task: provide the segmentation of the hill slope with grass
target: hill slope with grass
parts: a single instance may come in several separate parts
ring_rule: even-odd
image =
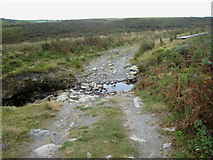
[[[68,20],[60,21],[56,23],[51,21],[47,23],[33,23],[30,21],[14,21],[3,20],[3,27],[2,31],[3,39],[2,44],[18,43],[28,41],[37,41],[49,39],[54,38],[71,38],[104,35],[106,35],[129,32],[138,32],[150,30],[154,31],[155,30],[165,30],[185,28],[204,28],[210,26],[210,22],[211,22],[210,18],[199,18],[188,17],[184,18],[136,18],[114,19],[96,19],[74,20]]]
[[[141,72],[141,78],[137,83],[136,92],[148,103],[147,110],[154,112],[167,112],[164,118],[165,124],[176,127],[177,128],[174,141],[176,146],[180,152],[179,157],[191,157],[209,158],[213,156],[213,145],[212,147],[213,140],[212,136],[213,112],[213,102],[212,98],[213,92],[213,58],[211,50],[211,36],[209,33],[208,35],[184,40],[175,40],[171,42],[165,43],[161,41],[160,45],[155,46],[154,40],[147,38],[142,41],[141,46],[138,52],[134,57],[134,62],[138,65]]]

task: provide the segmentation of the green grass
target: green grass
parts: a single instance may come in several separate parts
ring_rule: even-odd
[[[85,108],[80,108],[80,110],[84,111],[91,110],[94,108],[89,106]]]
[[[111,36],[109,37],[102,37],[104,38],[96,37],[90,37],[82,39],[70,40],[57,40],[47,41],[32,43],[23,43],[12,45],[4,45],[3,56],[3,60],[4,62],[2,70],[3,75],[6,75],[10,73],[17,73],[22,70],[37,71],[47,71],[50,69],[56,69],[56,68],[73,70],[71,72],[76,72],[82,69],[84,64],[101,55],[105,51],[111,48],[120,46],[126,44],[136,37],[127,38],[126,36],[121,37]]]
[[[144,113],[145,112],[149,112],[156,113],[156,112],[160,113],[166,111],[168,111],[168,106],[164,103],[160,101],[162,99],[161,95],[158,95],[152,96],[152,91],[151,93],[148,89],[144,89],[146,90],[140,91],[136,90],[135,93],[136,95],[140,96],[143,100],[143,101],[145,104],[143,108]]]
[[[31,140],[29,136],[29,131],[33,129],[41,128],[45,128],[45,126],[52,122],[57,113],[60,109],[60,104],[54,101],[49,101],[51,102],[43,102],[40,104],[31,104],[21,107],[9,107],[11,106],[6,107],[2,107],[2,118],[3,116],[2,123],[2,137],[3,143],[7,146],[2,150],[3,154],[3,158],[16,158],[20,157],[23,153],[26,146],[30,145]]]
[[[96,102],[101,101],[101,99],[97,98],[91,102]]]
[[[89,130],[85,130],[86,126],[81,127],[81,129],[75,129],[70,132],[70,138],[78,138],[78,140],[74,142],[65,142],[63,146],[60,148],[62,157],[83,158],[87,158],[87,152],[90,152],[92,154],[92,158],[104,158],[110,154],[114,158],[123,158],[129,156],[136,156],[138,152],[135,146],[128,137],[128,132],[122,124],[123,122],[123,114],[122,110],[118,107],[114,106],[110,107],[103,106],[97,108],[95,107],[91,110],[86,111],[91,115],[96,114],[102,118],[99,121],[93,124],[93,128]]]
[[[104,105],[105,102],[101,102],[97,104],[97,106]]]
[[[88,129],[88,126],[84,125],[85,126],[80,127],[80,129]]]

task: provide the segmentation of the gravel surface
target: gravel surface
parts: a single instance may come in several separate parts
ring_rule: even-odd
[[[84,71],[85,69],[85,74],[83,74],[83,77],[79,78],[79,81],[88,83],[92,82],[99,83],[108,83],[120,81],[127,80],[130,71],[129,67],[133,66],[130,63],[129,59],[137,52],[138,48],[139,47],[135,46],[133,47],[132,47],[121,49],[112,50],[108,52],[102,56],[92,61],[89,65],[85,66]]]

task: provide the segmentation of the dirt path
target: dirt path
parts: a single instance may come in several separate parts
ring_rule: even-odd
[[[23,157],[30,158],[60,157],[61,155],[59,149],[65,141],[75,142],[77,138],[70,139],[68,135],[70,130],[78,129],[87,126],[88,130],[92,128],[94,123],[100,120],[100,116],[86,115],[84,111],[91,107],[96,108],[100,106],[98,104],[104,103],[110,105],[111,105],[110,99],[116,99],[116,101],[125,114],[124,119],[125,123],[123,124],[129,131],[129,138],[136,143],[139,151],[139,158],[153,158],[166,157],[162,154],[164,142],[159,136],[157,130],[159,127],[158,120],[151,114],[143,114],[143,107],[144,105],[139,98],[134,96],[133,92],[117,92],[116,94],[113,92],[107,93],[108,88],[104,87],[105,84],[111,84],[116,86],[116,82],[127,81],[132,79],[130,74],[131,70],[130,57],[138,50],[138,46],[131,47],[110,51],[92,62],[85,67],[85,73],[81,76],[78,77],[80,85],[72,89],[66,91],[56,98],[58,101],[62,101],[64,104],[55,122],[44,130],[40,129],[32,130],[30,134],[33,139],[34,137],[34,142]],[[125,155],[132,157],[131,155]]]

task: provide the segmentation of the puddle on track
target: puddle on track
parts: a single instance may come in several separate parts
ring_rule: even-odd
[[[132,84],[126,84],[122,82],[117,82],[119,83],[111,84],[104,84],[103,87],[105,89],[104,92],[117,92],[115,91],[124,92],[131,91],[134,87],[134,85]]]

